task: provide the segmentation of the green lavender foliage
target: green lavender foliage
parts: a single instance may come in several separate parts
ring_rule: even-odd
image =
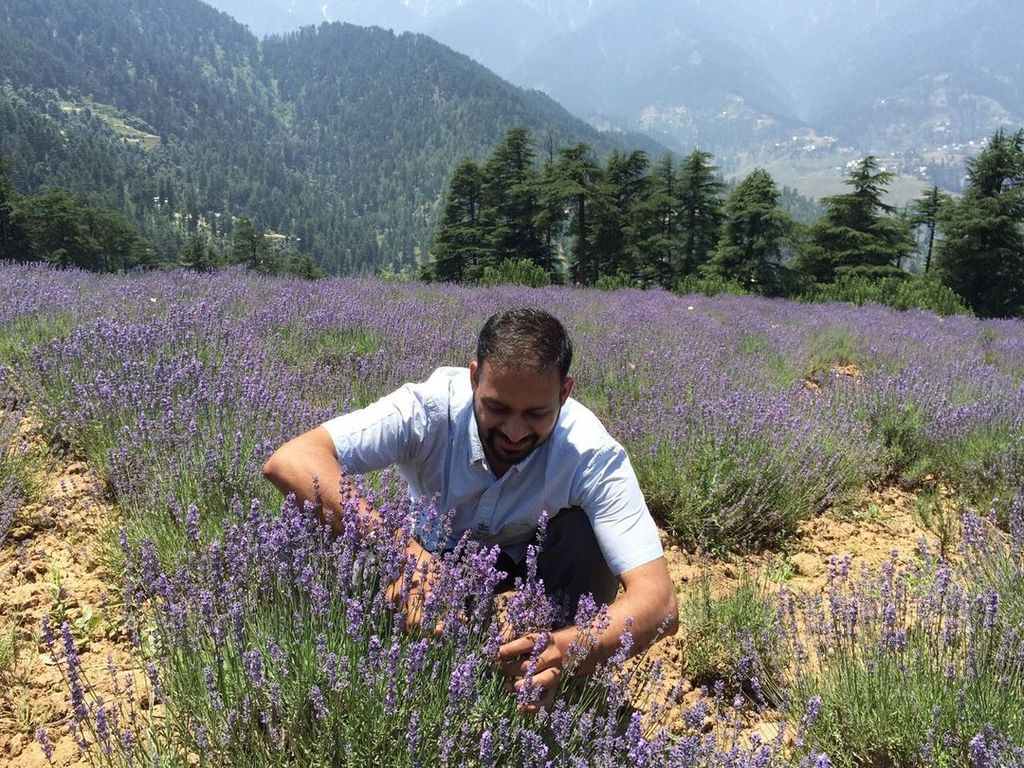
[[[829,753],[837,766],[937,766],[1016,765],[1020,758],[1011,751],[1024,737],[1024,721],[1019,704],[1024,694],[1023,641],[1019,617],[1001,611],[1002,595],[969,568],[961,572],[922,549],[916,562],[900,566],[895,555],[877,570],[852,576],[848,559],[832,558],[825,597],[783,595],[782,612],[795,662],[788,686],[793,698],[790,712],[798,714],[815,699],[821,709],[814,726],[808,730],[807,744]],[[965,518],[965,538],[979,537],[968,530],[977,524]],[[1011,563],[1003,554],[1000,569]],[[991,763],[978,762],[987,755]]]

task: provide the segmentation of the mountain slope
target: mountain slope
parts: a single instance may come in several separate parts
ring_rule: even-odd
[[[24,192],[57,182],[107,200],[111,198],[149,233],[204,227],[225,230],[232,217],[242,215],[294,238],[332,271],[353,271],[409,262],[428,241],[445,182],[454,164],[464,156],[482,156],[512,125],[524,125],[539,135],[551,134],[556,145],[583,139],[603,153],[623,140],[602,135],[541,94],[514,88],[477,64],[426,37],[332,23],[261,42],[229,17],[193,0],[95,0],[87,5],[53,0],[0,0],[0,15],[10,22],[0,29],[0,68],[12,85],[0,95],[13,124],[0,138],[0,152],[16,155],[15,177]],[[53,130],[32,133],[30,112]]]
[[[1024,119],[1024,55],[1019,45],[1019,32],[1024,26],[1024,6],[999,0],[935,0],[926,16],[918,4],[893,12],[884,25],[852,38],[837,52],[831,74],[809,87],[805,99],[818,105],[810,117],[832,126],[852,141],[868,145],[883,144],[897,150],[912,148],[931,134],[937,143],[964,142],[983,139],[1001,125],[1018,127]]]
[[[771,151],[774,142],[790,140],[798,127],[811,128],[861,152],[894,153],[987,138],[998,126],[1024,124],[1024,49],[1018,43],[1024,24],[1024,4],[1006,0],[679,0],[401,0],[410,29],[424,31],[523,86],[541,88],[572,110],[598,124],[613,123],[643,130],[685,150],[696,143],[724,154],[759,148]],[[356,13],[362,23],[381,23],[393,16],[400,0],[384,0],[372,7],[367,0],[322,0],[337,18]]]
[[[696,144],[713,151],[752,141],[760,127],[785,125],[793,119],[785,88],[768,74],[763,57],[732,30],[730,8],[722,4],[712,6],[699,0],[641,0],[614,8],[552,42],[544,51],[522,65],[511,79],[545,90],[577,114],[605,116],[621,124],[637,124],[658,135],[672,138],[680,150]]]

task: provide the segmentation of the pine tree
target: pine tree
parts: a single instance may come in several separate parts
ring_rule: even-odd
[[[493,263],[493,250],[488,244],[488,237],[481,220],[483,179],[481,169],[476,162],[468,159],[461,162],[455,169],[450,183],[440,227],[434,241],[429,264],[429,278],[445,282],[461,282],[478,280],[487,266]]]
[[[200,234],[194,234],[187,239],[179,255],[179,263],[182,267],[198,272],[210,272],[216,269],[219,265],[218,255],[206,237]]]
[[[563,274],[565,262],[566,228],[569,213],[565,199],[561,195],[560,171],[557,164],[557,153],[552,147],[544,161],[538,180],[539,195],[538,200],[539,206],[534,218],[534,225],[544,245],[545,252],[550,254],[552,267],[549,277],[550,282],[561,284],[567,275]]]
[[[599,206],[595,213],[593,255],[599,276],[616,277],[620,276],[628,281],[636,271],[631,256],[635,251],[634,245],[640,228],[637,207],[647,194],[649,161],[645,152],[638,150],[625,154],[613,149],[606,163],[604,174],[608,204]]]
[[[73,266],[92,271],[115,271],[149,263],[149,255],[146,245],[132,225],[118,212],[90,205],[85,198],[60,187],[53,187],[35,196],[18,199],[12,217],[24,228],[33,256],[60,267]]]
[[[33,258],[27,233],[17,219],[15,209],[20,197],[9,180],[10,162],[8,158],[0,156],[0,260],[28,261]]]
[[[676,281],[675,267],[679,246],[679,200],[675,168],[671,156],[665,155],[653,168],[646,190],[634,207],[633,236],[627,246],[630,259],[635,271],[632,276],[644,287],[654,284],[671,289]]]
[[[794,227],[794,221],[778,207],[779,191],[769,172],[757,168],[736,186],[724,204],[720,239],[716,248],[703,270],[705,274],[738,282],[750,290],[769,295],[778,295],[782,287],[782,250]]]
[[[810,241],[799,262],[803,271],[819,282],[831,282],[842,274],[897,274],[900,260],[911,253],[913,244],[904,222],[895,215],[895,208],[881,201],[895,174],[880,169],[876,157],[868,156],[858,163],[845,183],[852,188],[850,192],[825,198],[826,212],[810,229]]]
[[[979,156],[968,163],[967,187],[961,199],[947,205],[941,220],[943,235],[936,256],[936,267],[942,281],[964,298],[974,311],[983,316],[1010,316],[1024,313],[1024,150],[1024,130],[1009,135],[1000,130],[992,138]]]
[[[942,208],[949,200],[949,196],[941,192],[937,186],[932,186],[923,196],[913,201],[910,210],[910,224],[914,227],[924,227],[926,235],[926,250],[924,271],[926,274],[930,271],[936,235],[937,226]]]
[[[489,234],[489,244],[496,262],[511,258],[527,258],[550,272],[555,268],[549,247],[535,224],[541,207],[538,174],[534,166],[535,156],[533,139],[526,128],[512,127],[484,164],[483,176],[481,221]]]
[[[324,270],[320,268],[310,254],[304,253],[293,247],[287,247],[282,257],[285,273],[308,280],[315,280],[325,276]]]
[[[718,241],[720,224],[722,219],[722,195],[726,187],[718,174],[718,169],[711,163],[712,155],[707,151],[695,150],[684,159],[679,169],[678,191],[680,203],[679,209],[681,242],[675,274],[676,278],[696,274],[699,268],[708,260]]]
[[[593,209],[607,204],[602,169],[594,157],[590,146],[583,142],[570,147],[561,149],[549,173],[545,175],[544,200],[562,204],[571,212],[568,221],[568,233],[572,237],[570,267],[573,282],[592,286],[598,279],[597,265],[593,252],[594,229],[591,220]]]
[[[258,227],[247,217],[240,217],[234,224],[231,240],[231,262],[238,264],[245,264],[247,268],[263,274],[278,274],[281,270],[281,265],[274,250],[268,241],[263,230]]]

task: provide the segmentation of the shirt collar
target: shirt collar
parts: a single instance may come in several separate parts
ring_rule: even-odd
[[[475,416],[472,398],[469,402],[468,432],[470,451],[470,463],[475,464],[481,462],[486,462],[486,457],[480,436],[477,422]]]

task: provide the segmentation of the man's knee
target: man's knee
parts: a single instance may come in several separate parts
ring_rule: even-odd
[[[600,549],[589,518],[580,507],[570,507],[561,510],[551,518],[538,560],[538,575],[544,580],[547,591],[559,599],[570,619],[575,612],[580,597],[584,594],[591,593],[598,603],[611,603],[615,598],[619,584],[618,578],[612,573]]]

